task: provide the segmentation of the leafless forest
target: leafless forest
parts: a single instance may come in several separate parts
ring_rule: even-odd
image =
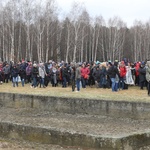
[[[29,60],[34,61],[34,60],[41,61],[47,61],[52,58],[55,61],[59,61],[63,60],[67,62],[97,61],[95,60],[104,61],[110,60],[112,61],[116,60],[121,60],[122,58],[126,58],[134,62],[134,61],[145,60],[150,58],[150,20],[145,23],[138,21],[134,21],[133,26],[129,28],[126,24],[121,18],[117,17],[113,17],[106,21],[101,15],[97,15],[97,17],[92,18],[85,8],[82,4],[74,3],[70,12],[63,17],[59,17],[61,12],[58,8],[54,0],[48,0],[44,3],[33,0],[10,0],[6,3],[0,2],[0,57],[1,61],[17,61],[21,59]]]

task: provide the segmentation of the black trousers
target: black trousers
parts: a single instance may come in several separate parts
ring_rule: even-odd
[[[71,80],[72,84],[72,91],[75,91],[75,79],[73,79]]]
[[[148,83],[148,94],[150,97],[150,80]]]
[[[4,77],[4,82],[8,83],[8,81],[10,78],[10,74],[5,74]]]

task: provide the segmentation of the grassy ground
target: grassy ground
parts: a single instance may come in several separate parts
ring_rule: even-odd
[[[104,100],[108,100],[127,101],[131,101],[150,102],[150,96],[147,95],[147,92],[146,87],[144,90],[140,90],[140,88],[136,86],[129,86],[129,89],[127,90],[120,90],[117,92],[112,92],[111,89],[104,89],[93,87],[87,87],[86,89],[82,89],[82,87],[80,92],[72,92],[71,86],[66,88],[62,88],[61,86],[57,87],[51,87],[51,85],[47,85],[49,86],[45,88],[39,88],[39,87],[36,89],[32,88],[31,89],[29,84],[25,84],[24,88],[23,86],[22,88],[21,83],[19,83],[19,87],[12,87],[12,84],[10,83],[2,83],[4,84],[0,85],[0,92],[14,93],[27,94],[37,95],[54,96],[62,97],[81,98],[91,99]]]

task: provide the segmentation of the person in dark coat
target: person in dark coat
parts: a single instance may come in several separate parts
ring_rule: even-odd
[[[26,72],[24,68],[22,67],[24,66],[21,66],[19,72],[20,80],[21,78],[22,87],[24,87],[25,80],[26,76]]]
[[[13,83],[13,87],[17,86],[18,88],[18,77],[19,71],[16,65],[13,65],[13,67],[11,71],[12,81]]]
[[[93,74],[94,69],[95,71],[96,65],[95,63],[91,63],[90,68],[89,80],[87,81],[90,83],[88,83],[91,88],[93,85],[95,85],[95,81],[93,75]]]
[[[102,88],[106,88],[107,86],[107,76],[106,65],[104,64],[102,64],[101,67],[102,68],[101,71],[102,84]]]
[[[27,83],[31,83],[31,76],[32,64],[31,62],[28,62],[28,66],[26,68],[26,75]]]
[[[75,71],[76,73],[75,65],[72,65],[71,70],[71,80],[72,88],[72,92],[75,91]]]
[[[32,86],[31,84],[31,89],[32,87],[37,88],[37,85],[39,76],[39,72],[38,67],[36,63],[34,63],[33,66],[31,73],[33,81]]]
[[[146,87],[146,68],[144,63],[142,62],[139,69],[138,68],[139,76],[139,81],[140,89],[142,89],[142,91],[145,85]]]
[[[67,87],[67,85],[68,73],[67,64],[65,63],[61,69],[62,79],[62,87],[65,88]]]
[[[4,82],[7,83],[8,83],[8,81],[10,78],[10,67],[8,63],[7,62],[4,68],[3,66],[4,78]]]
[[[111,83],[112,87],[112,91],[114,91],[112,92],[117,91],[118,88],[116,82],[116,76],[117,74],[119,78],[120,76],[119,71],[117,67],[115,66],[110,62],[108,64],[109,68],[108,68],[107,72],[111,80],[112,84]]]
[[[68,63],[67,68],[68,73],[67,74],[67,82],[69,86],[71,82],[71,67],[70,63]]]
[[[92,77],[93,75],[94,78],[96,87],[99,88],[101,76],[101,72],[102,73],[99,67],[100,66],[96,66],[96,67],[93,71]]]

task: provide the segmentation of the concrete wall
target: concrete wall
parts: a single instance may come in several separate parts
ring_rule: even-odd
[[[94,100],[67,98],[54,97],[30,95],[17,94],[9,93],[0,93],[0,107],[23,108],[33,108],[37,109],[46,110],[53,112],[69,113],[74,114],[78,113],[82,114],[99,115],[106,115],[116,117],[129,117],[139,119],[143,118],[144,119],[150,119],[150,103],[131,102],[119,101]],[[67,146],[77,146],[81,147],[98,149],[109,150],[136,150],[142,148],[143,146],[150,145],[150,131],[147,131],[147,133],[141,133],[135,134],[125,137],[105,137],[86,134],[86,135],[74,132],[74,133],[62,131],[58,129],[54,129],[35,126],[20,124],[16,124],[9,122],[0,122],[0,137],[11,138],[18,140],[23,140],[42,143],[45,144],[55,144]]]
[[[72,133],[74,134],[67,132],[62,132],[58,130],[36,127],[21,125],[8,123],[4,123],[0,122],[0,136],[6,138],[10,138],[16,140],[24,140],[32,142],[35,142],[43,144],[55,144],[65,146],[76,146],[81,147],[98,149],[102,148],[104,150],[121,150],[123,147],[121,141],[121,139],[116,139],[99,137],[99,136],[86,135],[78,133]]]
[[[141,118],[145,119],[149,119],[150,117],[150,103],[140,102],[135,102],[119,101],[93,100],[72,98],[68,98],[54,97],[47,96],[27,95],[20,94],[6,93],[0,93],[0,106],[17,108],[21,107],[22,108],[35,108],[43,110],[47,110],[53,112],[58,112],[74,114],[80,113],[79,114],[101,115],[106,115],[116,117],[128,117],[136,119],[141,119]]]
[[[4,138],[8,138],[21,141],[24,140],[32,142],[35,142],[43,144],[55,144],[65,146],[71,146],[87,148],[92,148],[96,150],[137,150],[141,149],[145,146],[150,145],[150,132],[146,133],[135,134],[130,136],[124,137],[119,137],[113,138],[98,136],[90,135],[86,135],[78,133],[62,132],[61,130],[57,130],[49,128],[34,127],[25,125],[8,123],[9,122],[0,122],[0,136]]]

